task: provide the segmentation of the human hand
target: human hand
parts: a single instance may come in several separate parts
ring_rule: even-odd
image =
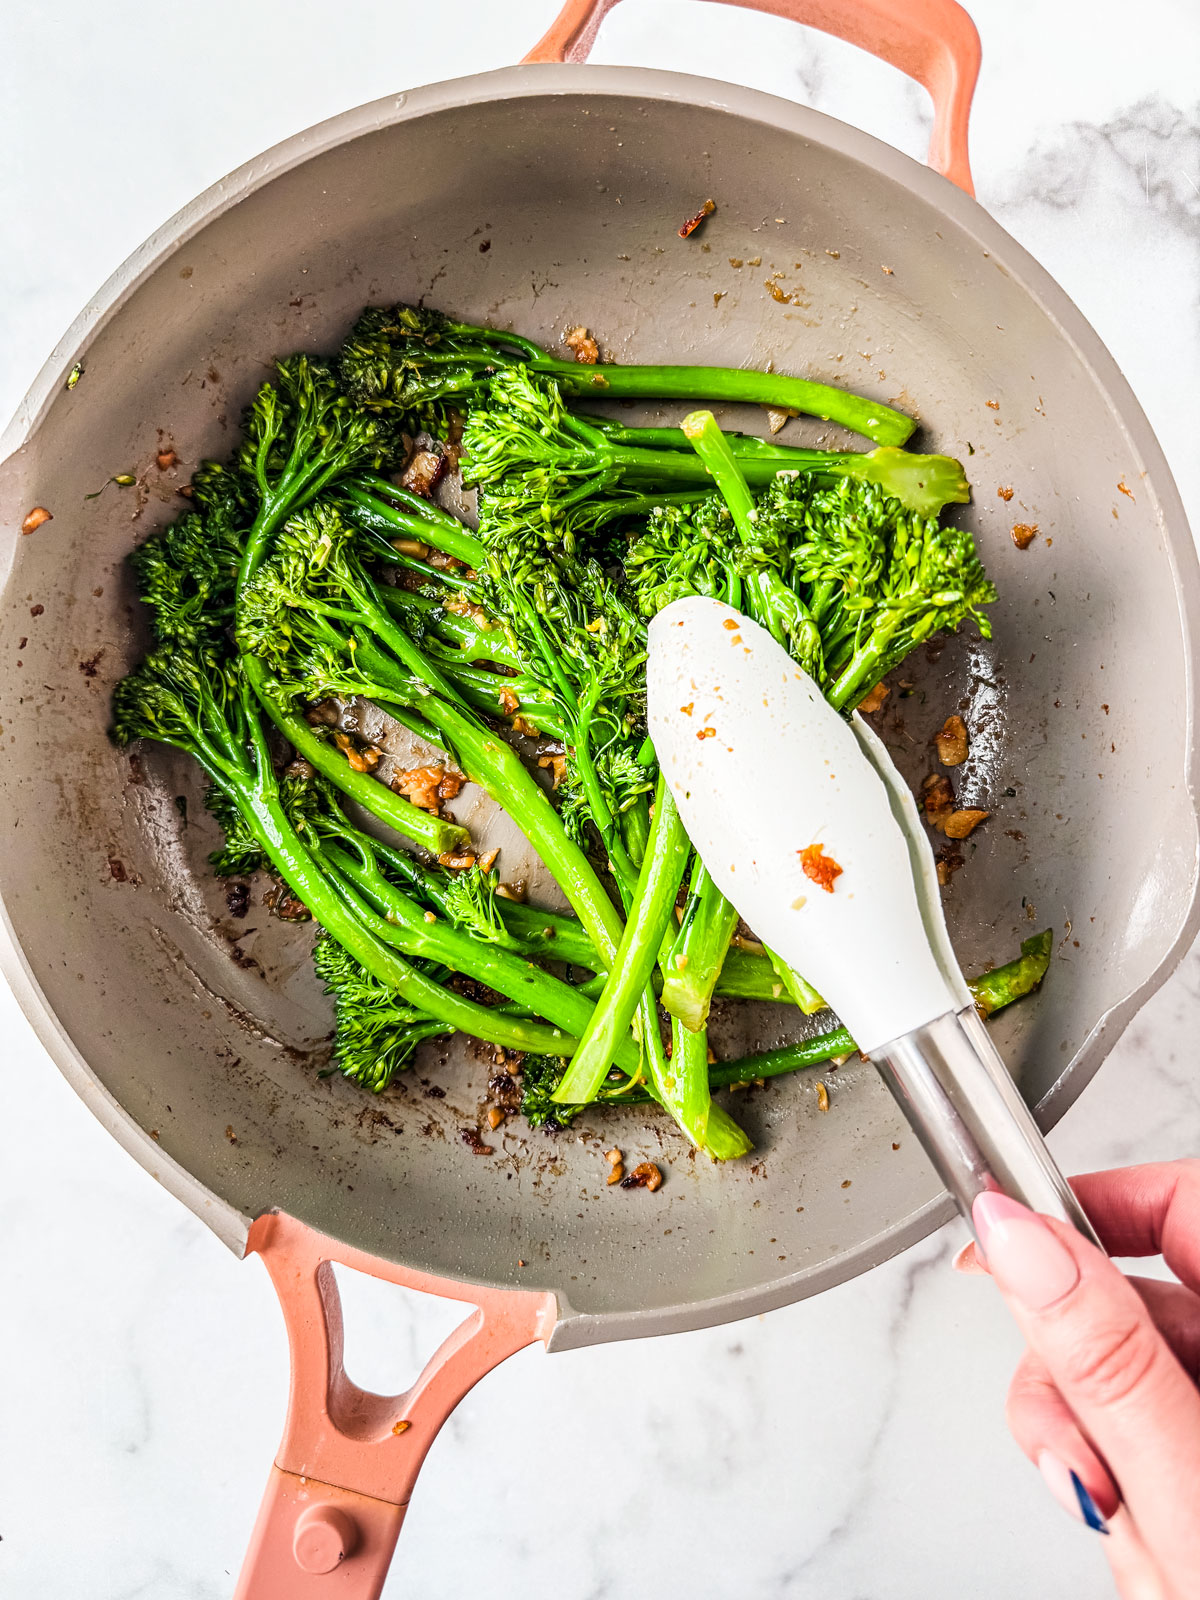
[[[1107,1250],[1118,1257],[1162,1255],[1180,1283],[1125,1277],[1102,1253],[1063,1223],[1039,1216],[998,1193],[978,1197],[973,1211],[982,1252],[972,1243],[955,1260],[960,1270],[991,1272],[1029,1345],[1012,1382],[1006,1411],[1011,1432],[1063,1506],[1102,1533],[1119,1592],[1128,1600],[1193,1600],[1200,1595],[1200,1390],[1200,1160],[1186,1160],[1087,1174],[1071,1183]]]

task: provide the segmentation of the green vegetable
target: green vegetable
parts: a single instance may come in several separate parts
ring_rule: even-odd
[[[1048,929],[1022,942],[1020,957],[971,980],[969,984],[979,1011],[985,1017],[1029,993],[1040,985],[1048,969],[1053,947],[1053,931]]]
[[[363,407],[440,414],[443,406],[460,400],[473,401],[495,372],[526,371],[554,378],[569,395],[596,398],[706,399],[710,401],[745,402],[795,410],[842,425],[883,445],[903,445],[914,429],[912,420],[892,408],[833,387],[779,374],[721,367],[586,365],[550,356],[537,345],[512,333],[457,322],[439,313],[412,305],[364,311],[340,357],[340,373],[350,395]]]
[[[583,1102],[593,1099],[615,1058],[616,1045],[627,1034],[652,973],[671,917],[690,848],[673,798],[660,774],[655,797],[655,813],[637,890],[611,972],[578,1048],[554,1096],[559,1102]],[[663,1076],[664,1101],[682,1123],[682,1109],[675,1082],[668,1085],[665,1070]],[[703,1143],[688,1126],[684,1126],[697,1144]],[[652,1015],[652,1026],[657,1034],[657,1015]]]
[[[827,488],[843,477],[876,484],[890,497],[923,516],[937,517],[947,504],[968,503],[971,490],[961,463],[951,457],[919,454],[884,445],[867,454],[798,448],[753,436],[726,432],[725,437],[745,479],[752,487],[767,487],[780,472],[801,474],[809,483]],[[606,418],[588,418],[612,443],[655,450],[692,448],[685,428],[623,426]]]
[[[933,630],[978,622],[993,594],[966,534],[937,527],[936,512],[969,493],[958,462],[899,451],[912,422],[859,396],[777,375],[692,367],[586,367],[555,359],[527,341],[403,307],[366,313],[333,365],[302,355],[283,362],[253,400],[234,459],[196,472],[191,510],[143,544],[132,560],[156,645],[113,695],[114,737],[158,739],[194,755],[210,781],[209,804],[226,837],[212,864],[224,876],[273,873],[318,923],[315,968],[335,1008],[335,1064],[365,1088],[383,1090],[425,1039],[461,1031],[523,1055],[522,1094],[533,1125],[564,1125],[589,1101],[657,1100],[696,1146],[721,1160],[745,1154],[750,1140],[711,1098],[712,1086],[795,1068],[823,1047],[818,1041],[726,1066],[710,1066],[706,1024],[714,994],[819,1007],[809,986],[766,956],[729,946],[737,916],[694,860],[680,926],[673,915],[691,851],[645,730],[645,623],[678,594],[717,594],[766,625],[846,709]],[[558,882],[575,915],[548,913],[503,897],[495,873],[477,864],[467,829],[393,793],[318,702],[373,702],[503,806]],[[807,410],[856,428],[880,446],[868,453],[801,450],[721,432],[710,411],[692,413],[681,428],[642,429],[572,411],[569,401],[590,395],[756,401]],[[478,530],[391,480],[408,456],[407,430],[444,423],[461,407],[464,480],[478,492]],[[1044,973],[1049,943],[980,981],[981,1009],[1006,1003]],[[553,741],[534,750],[554,770],[553,794],[511,740],[512,731]],[[399,834],[416,852],[374,836],[376,823]],[[670,1045],[664,1045],[658,991],[670,1015]]]

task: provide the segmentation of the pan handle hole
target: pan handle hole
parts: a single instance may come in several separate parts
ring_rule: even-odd
[[[333,1269],[342,1304],[345,1346],[343,1360],[348,1377],[359,1387],[378,1394],[398,1394],[410,1388],[443,1340],[475,1311],[472,1305],[414,1291],[334,1262]]]

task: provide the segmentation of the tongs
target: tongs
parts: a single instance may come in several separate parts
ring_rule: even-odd
[[[910,792],[877,735],[858,714],[847,720],[828,704],[814,681],[763,628],[720,601],[695,596],[666,606],[649,627],[649,733],[688,834],[711,876],[757,937],[819,992],[879,1070],[969,1224],[977,1196],[997,1190],[1041,1213],[1062,1220],[1098,1242],[975,1007],[949,942],[931,846]]]

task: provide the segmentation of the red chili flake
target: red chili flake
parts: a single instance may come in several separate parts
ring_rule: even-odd
[[[804,875],[827,892],[832,893],[834,882],[843,872],[843,868],[831,857],[825,856],[823,844],[817,843],[807,847],[800,852],[801,864]]]
[[[699,730],[696,736],[699,740],[715,737],[716,732],[715,728],[709,727]]]
[[[1118,482],[1117,488],[1119,492],[1134,501],[1135,497],[1123,479]]]
[[[679,237],[685,239],[695,232],[704,220],[716,211],[715,201],[708,199],[697,213],[682,224],[678,231]]]

